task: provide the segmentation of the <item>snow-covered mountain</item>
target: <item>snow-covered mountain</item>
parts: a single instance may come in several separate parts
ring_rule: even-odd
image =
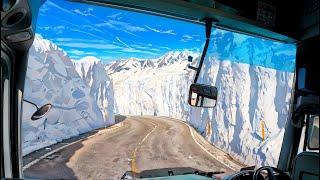
[[[115,62],[113,62],[110,66],[109,64],[108,70],[107,68],[108,73],[114,73],[122,71],[123,72],[129,71],[140,70],[142,68],[142,64],[143,64],[141,60],[134,58],[128,58],[130,59],[123,60],[119,60]]]
[[[96,63],[100,62],[100,59],[97,58],[93,56],[87,56],[79,60],[72,60],[72,61],[74,64],[77,71],[82,78],[85,77],[86,77],[90,67],[91,67]]]
[[[151,69],[164,67],[177,63],[181,63],[186,64],[188,57],[188,56],[192,56],[195,58],[193,59],[198,58],[199,54],[198,52],[194,52],[186,50],[184,51],[170,51],[166,53],[162,56],[158,58],[152,59],[144,59],[130,58],[116,61],[106,66],[106,69],[109,74],[111,74],[119,72],[123,73],[126,72],[130,73],[131,72],[136,72],[140,70],[147,69]]]
[[[184,51],[170,51],[165,54],[156,60],[157,62],[158,67],[161,67],[173,64],[179,62],[177,63],[188,60],[188,56],[198,57],[199,55],[199,53],[194,52],[186,50]]]
[[[155,68],[156,64],[157,63],[151,60],[143,60],[145,61],[141,61],[141,67],[144,69],[151,68]]]
[[[76,70],[74,65],[67,55],[54,44],[49,41],[44,39],[38,35],[36,35],[33,45],[30,49],[29,53],[28,66],[25,85],[24,99],[31,101],[41,106],[47,103],[52,103],[53,107],[45,118],[34,121],[30,120],[31,115],[36,111],[35,107],[28,103],[23,103],[22,137],[23,141],[23,154],[27,154],[40,148],[50,145],[67,138],[78,135],[96,128],[102,127],[113,123],[113,95],[111,83],[105,73],[100,72],[96,73],[91,73],[90,76],[95,81],[90,86],[83,80]],[[102,71],[97,67],[95,67],[96,71]],[[85,71],[90,71],[85,68],[88,66],[84,66]]]
[[[115,111],[120,114],[168,116],[185,120],[199,131],[206,139],[227,152],[232,156],[245,164],[270,165],[276,166],[284,133],[284,128],[288,115],[294,74],[289,70],[293,65],[287,62],[294,62],[294,55],[290,55],[288,48],[280,44],[248,37],[238,36],[230,33],[215,32],[198,82],[216,86],[219,91],[217,106],[212,109],[190,107],[187,103],[189,86],[193,80],[194,72],[186,68],[188,55],[194,56],[194,60],[199,57],[199,53],[170,52],[153,61],[158,65],[154,68],[144,69],[137,71],[119,71],[111,75],[114,84],[115,102]]]

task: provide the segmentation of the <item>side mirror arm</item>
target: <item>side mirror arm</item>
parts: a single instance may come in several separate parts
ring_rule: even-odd
[[[24,101],[35,106],[37,109],[38,111],[39,109],[39,107],[34,103],[25,99],[22,100]]]
[[[204,18],[205,23],[206,37],[205,45],[203,50],[199,64],[199,65],[197,68],[193,67],[188,67],[194,70],[196,70],[196,74],[194,79],[194,83],[197,83],[198,78],[200,74],[201,69],[203,65],[204,58],[205,58],[208,47],[209,46],[211,33],[213,21],[215,23],[219,22],[217,20],[210,18]]]

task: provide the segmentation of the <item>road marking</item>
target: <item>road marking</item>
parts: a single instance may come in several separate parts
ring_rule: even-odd
[[[153,128],[142,140],[143,141],[140,141],[132,153],[131,158],[131,171],[132,171],[136,173],[140,172],[139,171],[136,163],[137,151],[141,146],[142,144],[148,137],[157,127],[158,126],[154,123],[150,121],[150,123],[152,123],[154,127]]]
[[[238,171],[229,165],[220,160],[219,160],[210,152],[197,141],[193,132],[190,125],[185,122],[181,121],[178,121],[186,125],[189,129],[191,136],[197,145],[204,151],[214,159],[227,167],[234,171]]]
[[[51,155],[67,147],[84,140],[89,139],[97,135],[96,134],[86,137],[81,138],[78,140],[74,142],[70,143],[69,143],[54,150],[47,153],[32,161],[24,166],[23,167],[23,171],[29,168],[40,161],[41,160],[46,158],[46,157]],[[123,123],[121,122],[119,123],[114,125],[107,128],[108,129],[103,129],[102,131],[104,130],[106,132],[117,129],[123,126]]]

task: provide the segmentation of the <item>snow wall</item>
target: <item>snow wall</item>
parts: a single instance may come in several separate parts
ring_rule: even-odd
[[[37,110],[34,106],[24,101],[23,105],[22,134],[22,140],[23,156],[33,151],[56,143],[60,141],[89,131],[98,128],[114,124],[113,96],[112,83],[106,74],[104,67],[100,62],[87,61],[78,63],[78,67],[82,67],[87,71],[80,75],[76,70],[75,65],[63,51],[54,44],[38,35],[36,35],[34,42],[29,52],[28,66],[25,85],[24,99],[36,103],[39,107],[50,102],[53,106],[45,117],[35,121],[30,120],[32,114]]]

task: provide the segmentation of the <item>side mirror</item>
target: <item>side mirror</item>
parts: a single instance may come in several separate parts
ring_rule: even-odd
[[[33,112],[35,113],[31,116],[31,120],[37,120],[45,116],[50,110],[52,106],[51,104],[46,104],[42,106],[43,107],[38,108],[36,112]]]
[[[188,101],[189,105],[196,107],[199,107],[212,108],[216,106],[217,97],[218,91],[216,87],[203,84],[199,84],[195,83],[190,85],[189,96]]]
[[[308,135],[308,149],[313,150],[318,150],[319,148],[319,115],[312,115],[310,118],[309,122]]]

